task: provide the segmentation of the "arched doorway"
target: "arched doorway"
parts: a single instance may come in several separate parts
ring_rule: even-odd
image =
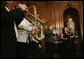
[[[68,18],[71,17],[73,20],[75,24],[75,34],[77,31],[78,36],[81,37],[80,24],[80,20],[78,11],[74,8],[73,7],[69,7],[64,11],[63,16],[64,27],[65,26],[67,25]]]

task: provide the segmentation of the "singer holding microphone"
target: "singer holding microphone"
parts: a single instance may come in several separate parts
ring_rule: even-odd
[[[23,20],[24,16],[24,11],[27,11],[28,12],[27,6],[24,4],[18,3],[20,4],[16,4],[15,1],[1,1],[1,58],[15,58],[16,56],[16,34],[14,26],[14,21],[16,23],[16,27],[17,27],[19,23]],[[18,8],[15,7],[18,6]]]

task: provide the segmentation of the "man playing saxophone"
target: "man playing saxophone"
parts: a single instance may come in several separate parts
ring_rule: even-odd
[[[38,27],[37,25],[38,29],[33,30],[30,34],[30,44],[29,42],[30,46],[31,54],[34,58],[39,57],[40,57],[41,51],[40,53],[40,48],[43,48],[41,46],[41,42],[44,38],[45,37],[43,33],[43,27],[42,26]]]

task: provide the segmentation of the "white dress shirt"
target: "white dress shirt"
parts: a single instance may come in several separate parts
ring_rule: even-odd
[[[31,30],[32,32],[32,25],[29,21],[24,18],[23,21],[17,26],[21,29],[24,29],[22,30],[18,30],[18,36],[17,41],[20,42],[26,43],[26,41],[29,42],[27,41],[28,35],[28,34]]]

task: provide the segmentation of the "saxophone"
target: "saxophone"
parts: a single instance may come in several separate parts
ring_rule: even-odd
[[[36,31],[36,39],[38,39],[40,41],[45,38],[43,30],[43,26],[41,24],[40,29],[40,31],[39,29],[40,33],[40,35],[38,31],[37,33]]]
[[[32,22],[41,30],[37,31],[36,32],[35,36],[36,38],[37,39],[40,41],[45,37],[43,33],[43,26],[46,22],[38,18],[37,15],[36,6],[32,6],[29,8],[33,7],[34,9],[34,15],[29,12],[27,13],[30,15],[31,15],[34,21]],[[39,34],[39,32],[40,32],[40,33]]]
[[[36,6],[31,6],[31,7],[28,8],[32,8],[33,7],[34,9],[34,14],[33,14],[29,12],[26,13],[26,17],[25,18],[29,20],[27,21],[29,21],[39,29],[39,31],[34,31],[36,30],[32,31],[32,34],[34,35],[30,35],[34,38],[35,38],[35,42],[40,44],[38,44],[40,49],[42,45],[41,46],[40,41],[42,43],[44,38],[45,38],[43,29],[43,25],[44,25],[48,22],[46,21],[41,20],[38,16],[37,18],[37,15]],[[28,16],[28,17],[27,18],[27,16]]]
[[[35,38],[38,40],[39,44],[38,45],[40,49],[43,45],[43,39],[45,38],[43,30],[43,26],[41,24],[40,29],[38,32],[36,32]],[[40,30],[40,35],[39,33]]]

